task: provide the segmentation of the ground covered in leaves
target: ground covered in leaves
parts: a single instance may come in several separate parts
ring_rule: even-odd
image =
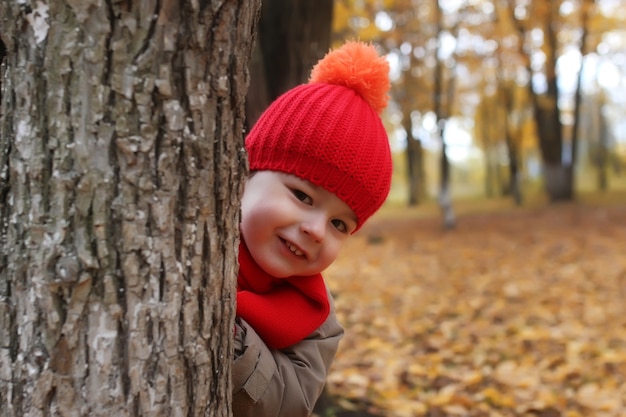
[[[328,391],[342,410],[354,408],[354,415],[441,417],[445,416],[626,417],[626,205],[598,206],[578,203],[460,215],[455,230],[443,231],[438,217],[403,214],[377,216],[349,242],[338,261],[324,274],[335,297],[338,315],[347,330],[328,381]]]

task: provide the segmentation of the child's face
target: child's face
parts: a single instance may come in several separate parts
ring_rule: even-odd
[[[257,171],[246,182],[242,199],[242,213],[241,232],[252,256],[262,269],[274,277],[281,278],[312,275],[323,271],[336,259],[344,242],[357,226],[356,216],[350,207],[334,194],[298,177],[280,172],[266,171]]]

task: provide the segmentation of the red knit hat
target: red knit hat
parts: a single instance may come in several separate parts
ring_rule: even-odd
[[[356,215],[358,221],[357,230],[382,205],[388,195],[391,183],[392,165],[388,137],[379,115],[387,105],[389,85],[389,66],[385,58],[380,57],[373,46],[359,42],[348,42],[340,48],[330,52],[314,67],[308,84],[299,85],[283,94],[266,109],[246,138],[246,143],[251,171],[262,170],[279,171],[295,175],[333,193],[349,205]]]

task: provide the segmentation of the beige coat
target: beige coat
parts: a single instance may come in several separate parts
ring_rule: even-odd
[[[329,368],[336,354],[339,342],[344,332],[336,317],[333,303],[329,295],[331,302],[331,311],[326,321],[307,338],[289,348],[278,350],[269,349],[254,330],[245,321],[238,319],[239,325],[237,331],[239,337],[235,336],[235,360],[233,366],[233,417],[307,417],[311,415],[316,402],[322,392]]]

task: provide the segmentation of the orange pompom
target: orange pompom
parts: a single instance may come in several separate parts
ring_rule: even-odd
[[[390,86],[389,75],[389,64],[385,58],[380,56],[372,45],[354,41],[349,41],[339,48],[326,54],[315,66],[312,71],[309,83],[324,83],[336,85],[342,85],[352,89],[358,93],[379,115],[387,105]]]

